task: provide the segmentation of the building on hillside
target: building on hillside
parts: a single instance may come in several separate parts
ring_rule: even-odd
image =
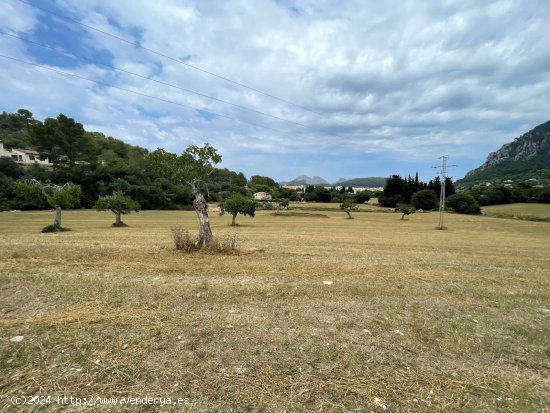
[[[359,192],[367,190],[372,191],[383,191],[384,187],[370,187],[358,186],[356,187],[352,187],[353,191],[354,195],[355,194]],[[305,190],[306,185],[291,185],[285,184],[281,186],[284,188],[295,190],[299,192],[304,192]],[[333,188],[338,191],[342,190],[342,185],[330,186],[323,185],[324,188],[328,190],[332,190]],[[346,190],[349,187],[345,187]]]
[[[258,200],[259,201],[270,201],[272,198],[273,197],[269,194],[265,192],[257,192],[253,194],[254,199]]]
[[[359,192],[365,191],[367,190],[372,192],[379,191],[383,191],[384,189],[384,187],[364,187],[360,186],[362,187],[354,187],[352,188],[355,194],[356,194]]]
[[[286,184],[282,185],[283,188],[295,190],[301,192],[305,191],[305,185],[293,185]]]
[[[356,194],[363,191],[367,190],[372,191],[383,191],[384,187],[367,187],[360,186],[356,187],[352,187],[353,193]],[[334,188],[336,191],[341,191],[342,189],[346,190],[350,187],[344,186],[339,185],[337,186],[325,186],[324,188],[328,190],[330,190]]]
[[[18,149],[14,148],[10,150],[5,149],[2,141],[0,141],[0,157],[8,157],[12,159],[17,163],[21,165],[39,164],[45,166],[52,166],[48,158],[41,160],[38,152],[34,150],[30,149]]]

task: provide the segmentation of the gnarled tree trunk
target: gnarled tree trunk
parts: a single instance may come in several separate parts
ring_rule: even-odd
[[[54,223],[53,225],[57,227],[61,227],[61,214],[62,210],[60,206],[56,204],[55,209],[55,214]]]
[[[236,213],[232,215],[232,224],[230,225],[235,226],[236,224],[236,219],[237,215]]]
[[[193,202],[193,206],[197,214],[199,221],[199,247],[203,247],[210,244],[213,238],[212,231],[210,226],[207,208],[207,204],[205,199],[202,193],[198,190],[194,190],[195,198]]]
[[[121,226],[121,213],[120,211],[112,210],[112,211],[115,215],[115,221],[114,225],[117,226]]]

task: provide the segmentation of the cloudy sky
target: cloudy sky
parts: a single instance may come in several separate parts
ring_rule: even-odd
[[[550,118],[550,2],[546,0],[435,0],[431,1],[237,0],[115,0],[0,0],[0,110],[11,112],[27,107],[40,120],[63,113],[91,129],[149,149],[160,147],[178,153],[190,144],[210,143],[221,151],[224,167],[254,175],[268,175],[282,182],[303,174],[321,176],[330,181],[356,177],[419,173],[422,180],[433,178],[439,155],[450,154],[450,163],[459,165],[450,172],[456,179],[483,162],[488,153]]]

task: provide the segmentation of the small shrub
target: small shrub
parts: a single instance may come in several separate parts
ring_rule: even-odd
[[[276,209],[274,203],[266,201],[263,201],[258,203],[258,209],[268,210],[272,210]]]
[[[238,252],[238,245],[240,240],[237,234],[232,233],[224,236],[215,236],[211,244],[205,248],[205,252],[213,254],[234,254]]]
[[[180,227],[171,227],[171,230],[175,246],[177,250],[181,250],[185,252],[190,252],[198,250],[198,243],[199,239],[197,235],[192,234],[187,230]]]
[[[279,200],[278,207],[278,209],[288,209],[290,203],[289,199],[288,199],[282,198],[284,199]]]
[[[210,254],[233,254],[238,253],[239,250],[238,245],[240,242],[238,235],[233,233],[223,236],[215,236],[210,244],[202,249],[198,247],[199,239],[198,235],[192,234],[191,232],[180,227],[171,227],[171,230],[175,246],[177,250],[189,253],[197,251],[201,251]]]

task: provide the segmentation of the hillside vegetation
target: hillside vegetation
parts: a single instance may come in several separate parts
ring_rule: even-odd
[[[183,185],[175,183],[166,177],[156,177],[152,172],[147,160],[149,150],[136,146],[130,145],[112,137],[108,137],[99,132],[87,131],[76,120],[61,114],[54,118],[47,118],[42,121],[35,119],[30,111],[21,108],[17,113],[0,113],[0,137],[6,148],[35,148],[46,158],[53,162],[53,168],[45,168],[36,164],[23,167],[7,157],[0,158],[0,210],[25,209],[40,209],[45,207],[40,200],[27,200],[19,198],[14,189],[14,185],[18,180],[32,178],[42,182],[48,181],[62,185],[68,181],[81,186],[83,195],[79,205],[90,209],[100,196],[110,195],[114,192],[121,192],[140,203],[143,209],[181,209],[190,208],[193,196],[189,188]],[[254,176],[248,180],[243,174],[219,167],[212,173],[209,188],[209,201],[216,202],[224,199],[234,192],[251,193],[258,190],[269,190],[276,197],[296,197],[295,192],[287,190],[280,194],[278,184],[266,177]]]
[[[490,182],[495,180],[506,181],[504,180],[523,181],[533,178],[542,183],[550,184],[550,154],[546,155],[536,155],[528,160],[522,161],[505,160],[493,167],[487,169],[481,170],[469,175],[458,181],[458,185],[471,186],[481,183]]]
[[[357,187],[384,187],[386,182],[387,178],[383,177],[368,177],[364,178],[357,178],[341,181],[337,183],[337,185]]]
[[[512,204],[487,206],[483,208],[483,213],[488,216],[495,217],[513,219],[519,219],[535,221],[550,221],[550,204],[536,204],[514,203]]]

